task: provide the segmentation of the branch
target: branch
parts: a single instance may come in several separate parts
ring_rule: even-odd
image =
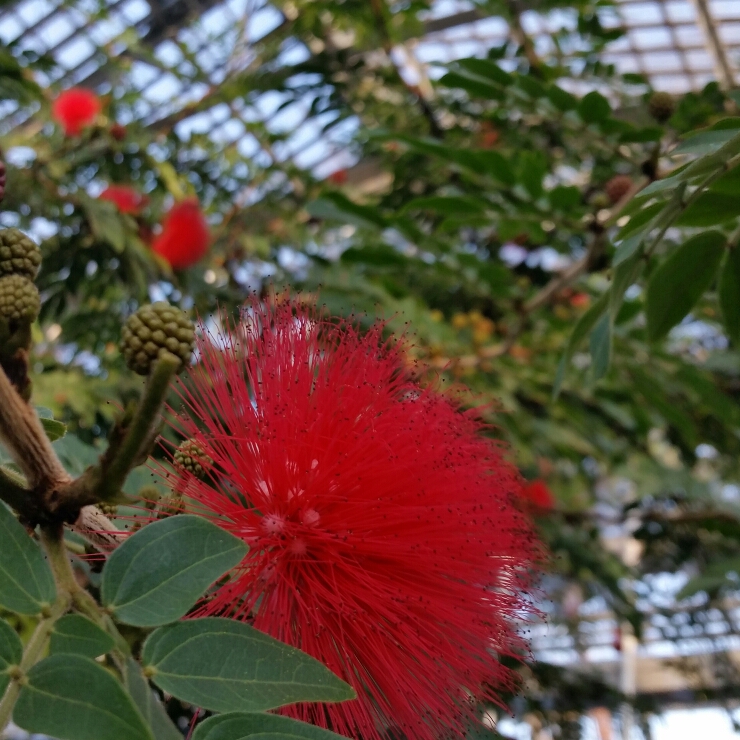
[[[13,458],[25,476],[30,489],[50,490],[53,496],[53,489],[70,482],[71,478],[62,465],[42,427],[35,410],[23,401],[11,383],[4,371],[0,368],[0,438],[6,445]]]
[[[385,5],[385,0],[371,0],[371,8],[382,39],[383,48],[395,72],[398,79],[405,89],[415,97],[422,112],[429,125],[431,135],[435,138],[439,139],[443,138],[443,132],[436,119],[434,112],[420,91],[409,85],[403,77],[399,68],[393,60],[393,44],[386,19],[387,9]]]
[[[508,353],[524,331],[529,315],[549,302],[556,294],[569,285],[588,270],[595,261],[604,245],[606,229],[615,223],[625,206],[644,188],[649,184],[650,180],[646,178],[634,184],[631,188],[613,208],[599,218],[598,214],[593,222],[592,227],[596,232],[585,255],[554,277],[523,305],[520,311],[520,321],[513,331],[509,333],[506,339],[502,344],[492,348],[485,355],[488,359],[498,357]]]
[[[55,513],[69,520],[76,519],[80,527],[87,527],[79,518],[80,508],[102,501],[111,501],[118,495],[131,469],[145,460],[156,437],[160,420],[160,413],[168,391],[170,381],[181,365],[181,359],[172,354],[164,353],[157,361],[149,378],[142,398],[131,418],[127,412],[114,428],[110,446],[95,465],[90,467],[77,479],[59,491],[58,502]],[[98,519],[98,515],[88,511],[83,520]]]
[[[125,533],[115,526],[111,520],[99,509],[94,504],[82,507],[78,518],[72,526],[73,530],[104,552],[109,552],[117,547],[125,538]]]

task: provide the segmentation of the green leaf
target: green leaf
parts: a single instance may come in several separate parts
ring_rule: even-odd
[[[209,718],[198,726],[191,740],[244,740],[257,737],[274,740],[347,740],[343,737],[323,728],[285,717],[260,713],[229,713]]]
[[[587,123],[599,123],[606,120],[611,115],[611,107],[608,100],[602,95],[596,91],[592,91],[583,97],[578,106],[578,112],[583,121]]]
[[[351,224],[365,228],[385,227],[385,223],[379,213],[378,209],[360,205],[354,203],[344,196],[337,193],[325,193],[324,196],[307,204],[307,211],[314,217]]]
[[[738,135],[737,130],[733,129],[725,129],[727,130],[705,131],[695,135],[684,141],[675,148],[671,153],[672,155],[687,154],[697,154],[704,155],[715,151],[732,140]]]
[[[610,293],[609,311],[612,321],[614,321],[623,303],[625,291],[633,284],[641,272],[644,266],[644,262],[640,254],[634,254],[629,258],[622,261],[614,268]]]
[[[261,711],[297,702],[310,701],[344,701],[355,697],[354,690],[318,661],[296,649],[284,644],[241,622],[223,618],[205,618],[189,620],[158,629],[145,641],[142,659],[143,664],[157,686],[181,700],[218,712],[241,711]]]
[[[740,249],[735,245],[729,252],[721,273],[719,283],[719,301],[724,321],[725,330],[732,341],[736,346],[740,345]]]
[[[548,197],[551,204],[555,209],[565,211],[573,208],[577,206],[581,203],[582,197],[580,189],[576,187],[561,186],[557,186],[548,193]]]
[[[49,440],[53,442],[65,436],[67,429],[66,425],[62,422],[54,419],[40,417],[40,421],[45,433]]]
[[[664,337],[670,329],[682,320],[712,283],[725,249],[726,237],[718,231],[707,231],[692,237],[672,252],[654,272],[647,286],[646,303],[646,311],[648,335],[651,341],[656,341]]]
[[[182,735],[169,717],[161,701],[144,676],[141,667],[133,658],[128,657],[123,671],[125,687],[146,723],[152,730],[156,740],[182,740]]]
[[[50,606],[57,596],[53,575],[40,549],[24,528],[7,508],[0,502],[0,605],[11,611],[23,614],[38,614],[43,607]]]
[[[404,213],[411,210],[429,210],[445,214],[462,215],[472,215],[481,214],[485,212],[487,206],[486,202],[478,198],[458,196],[432,196],[416,198],[407,203],[402,209]]]
[[[501,67],[491,60],[481,59],[473,57],[456,61],[456,66],[484,78],[489,79],[497,84],[505,87],[513,83],[515,79],[513,75],[504,71]]]
[[[577,98],[557,85],[551,84],[547,91],[547,96],[556,108],[562,111],[566,111],[573,110],[578,107],[579,102]]]
[[[123,223],[115,205],[107,201],[82,196],[80,199],[92,231],[95,236],[102,241],[110,243],[116,252],[121,253],[126,249],[126,235]]]
[[[108,652],[113,648],[114,642],[113,638],[90,620],[80,615],[71,614],[63,617],[57,621],[51,634],[50,647],[50,654],[64,653],[80,655],[86,657],[95,658]]]
[[[663,135],[664,131],[661,127],[647,127],[645,128],[635,128],[625,132],[619,137],[620,143],[634,143],[655,142],[660,141]]]
[[[733,590],[737,590],[737,578],[731,578],[730,574],[740,575],[740,558],[730,557],[711,564],[700,574],[690,580],[676,595],[677,600],[688,598],[701,591],[716,593],[721,587],[728,587]]]
[[[605,375],[610,363],[612,342],[612,324],[610,314],[604,314],[596,325],[592,333],[590,340],[590,353],[592,357],[592,367],[594,378],[598,380]]]
[[[740,216],[740,199],[735,195],[724,194],[711,191],[702,193],[683,213],[675,222],[677,226],[698,227],[709,227],[730,221]]]
[[[356,263],[372,265],[381,267],[386,266],[397,267],[409,264],[410,259],[396,249],[387,245],[374,246],[352,247],[344,251],[340,258],[342,262],[356,264]]]
[[[46,734],[62,740],[155,740],[120,683],[112,674],[90,659],[75,655],[60,654],[51,656],[30,668],[13,712],[13,721],[28,732]]]
[[[505,95],[504,91],[498,86],[476,75],[466,74],[455,71],[450,71],[441,77],[436,83],[449,88],[458,88],[466,91],[474,97],[482,98],[485,100],[502,100]]]
[[[609,304],[609,292],[607,291],[598,298],[581,317],[576,324],[567,343],[566,349],[560,361],[557,369],[553,387],[553,398],[557,398],[560,392],[564,378],[568,362],[576,348],[591,330],[607,309]]]
[[[4,694],[10,680],[8,669],[13,666],[17,666],[21,661],[23,650],[23,646],[18,635],[8,623],[4,620],[0,619],[0,697]]]
[[[111,554],[103,570],[101,596],[104,605],[111,610],[119,621],[138,626],[156,626],[169,623],[184,616],[202,594],[214,581],[241,561],[247,552],[247,547],[237,538],[203,518],[190,515],[179,515],[150,524],[128,539]]]
[[[629,237],[619,244],[615,251],[612,263],[615,268],[627,260],[636,255],[642,246],[646,235],[642,232]]]

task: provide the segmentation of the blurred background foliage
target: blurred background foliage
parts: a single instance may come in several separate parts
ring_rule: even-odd
[[[525,672],[525,692],[511,706],[540,736],[580,737],[599,711],[614,711],[627,700],[639,721],[676,699],[676,691],[641,691],[618,680],[625,638],[674,646],[668,654],[681,671],[692,635],[712,654],[710,679],[685,685],[684,700],[729,702],[739,682],[731,654],[740,567],[740,272],[737,247],[740,204],[738,93],[715,84],[660,104],[647,80],[600,61],[602,52],[621,33],[613,6],[601,0],[539,1],[528,4],[543,13],[567,10],[578,18],[574,28],[553,34],[550,54],[538,54],[519,21],[523,6],[514,0],[481,1],[479,11],[507,19],[513,38],[479,58],[459,59],[433,77],[410,81],[394,50],[419,30],[426,1],[300,0],[276,3],[284,22],[251,46],[246,64],[239,43],[224,51],[230,72],[215,84],[200,60],[178,41],[183,62],[167,72],[204,93],[186,104],[140,114],[134,62],[154,59],[148,39],[128,29],[97,51],[105,62],[89,82],[101,94],[102,112],[79,136],[68,136],[51,118],[51,104],[67,83],[52,54],[36,55],[16,42],[0,50],[0,94],[7,108],[0,141],[8,171],[1,223],[23,229],[41,242],[43,307],[34,352],[34,400],[68,426],[66,464],[84,466],[91,446],[102,446],[115,408],[126,404],[141,383],[124,369],[117,347],[121,323],[143,301],[166,299],[206,319],[219,309],[236,314],[250,291],[301,290],[317,295],[330,314],[386,319],[389,331],[406,332],[412,365],[422,379],[443,383],[470,405],[481,405],[527,479],[543,481],[551,498],[532,506],[554,555],[542,591],[550,625],[533,629],[535,661]],[[238,144],[180,128],[181,122],[224,105],[239,111],[271,92],[282,105],[307,100],[307,115],[329,131],[351,120],[343,147],[354,164],[327,174],[301,169],[281,147],[299,123],[288,121],[281,132],[257,120],[247,126],[260,148],[248,157]],[[208,256],[189,269],[174,271],[150,249],[151,237],[173,201],[196,195],[210,223],[212,243]],[[130,185],[148,198],[140,213],[127,214],[98,196],[108,184]],[[70,1],[63,4],[94,21],[105,18],[109,6]],[[293,63],[285,50],[298,41],[312,52]]]

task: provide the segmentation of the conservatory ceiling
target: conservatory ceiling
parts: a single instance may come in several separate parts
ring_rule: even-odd
[[[17,42],[17,48],[52,54],[60,67],[41,83],[104,85],[106,81],[106,53],[126,53],[133,28],[152,55],[132,55],[131,84],[142,92],[131,115],[155,123],[208,96],[209,91],[231,73],[255,64],[254,45],[284,27],[290,21],[265,0],[101,0],[106,11],[101,14],[99,0],[23,0],[6,4],[0,15],[0,40],[6,44]],[[700,88],[714,78],[727,87],[740,83],[740,0],[619,0],[611,23],[624,26],[628,33],[608,47],[606,58],[621,71],[647,75],[656,89],[679,92]],[[309,115],[310,104],[300,100],[282,109],[278,93],[267,93],[250,105],[201,105],[193,115],[180,116],[175,131],[182,137],[204,132],[227,144],[237,144],[244,157],[260,156],[262,146],[247,130],[250,122],[265,121],[270,130],[292,133],[270,153],[279,159],[288,158],[320,177],[353,164],[346,146],[355,125],[351,118],[325,132],[326,119]],[[395,61],[410,83],[430,92],[428,79],[440,74],[440,65],[465,56],[481,55],[510,36],[509,24],[500,17],[484,17],[469,0],[437,0],[425,18],[423,34],[394,49]],[[574,17],[566,12],[552,12],[546,16],[527,10],[521,15],[522,25],[541,53],[548,53],[551,42],[545,31],[573,28]],[[22,122],[27,113],[15,110],[13,103],[0,103],[0,134]],[[299,62],[312,52],[297,40],[283,44],[280,58],[287,64]],[[194,60],[199,69],[198,79],[183,82],[183,71]]]

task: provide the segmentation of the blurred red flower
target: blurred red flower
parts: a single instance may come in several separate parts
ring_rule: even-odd
[[[118,141],[122,141],[125,139],[127,132],[126,127],[118,123],[113,123],[110,128],[110,133],[112,137]]]
[[[342,185],[346,183],[348,178],[347,169],[340,169],[330,174],[327,179],[331,183],[335,185]]]
[[[77,136],[87,126],[93,123],[101,110],[101,104],[99,99],[92,91],[82,88],[70,88],[59,95],[52,104],[52,116],[63,128],[66,136]]]
[[[148,198],[129,185],[110,185],[100,194],[99,198],[114,203],[121,213],[137,215],[147,204]]]
[[[164,219],[162,231],[155,239],[152,245],[152,251],[164,258],[174,269],[185,269],[194,265],[207,253],[211,238],[208,224],[202,212],[197,198],[189,198],[174,205]]]
[[[579,308],[587,308],[590,304],[590,296],[585,293],[574,293],[569,300],[572,307]]]
[[[363,336],[352,325],[327,322],[295,300],[268,307],[253,300],[242,324],[226,329],[226,336],[200,338],[200,361],[178,389],[185,406],[172,421],[177,429],[201,447],[214,462],[205,480],[176,468],[174,484],[191,508],[247,542],[251,550],[242,564],[199,608],[198,615],[216,614],[251,620],[257,628],[316,657],[356,689],[358,699],[340,704],[293,706],[284,712],[351,737],[376,740],[393,725],[414,740],[461,737],[476,714],[476,700],[501,703],[500,691],[515,685],[515,673],[497,659],[525,655],[526,642],[516,623],[532,613],[526,595],[540,551],[527,516],[516,505],[522,483],[499,446],[480,434],[484,426],[472,412],[463,412],[450,397],[414,383],[405,371],[401,345],[384,341],[378,324]]]
[[[537,479],[523,486],[523,494],[527,505],[532,508],[539,511],[548,511],[554,509],[554,498],[547,484],[542,479]]]

